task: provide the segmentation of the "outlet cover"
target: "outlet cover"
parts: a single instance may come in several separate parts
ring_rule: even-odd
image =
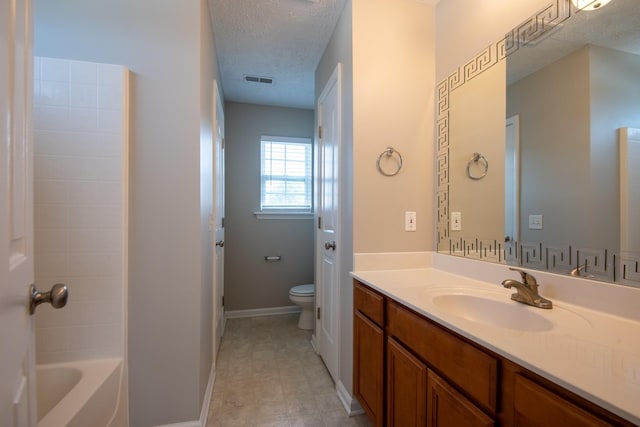
[[[529,215],[529,227],[527,228],[532,229],[539,230],[543,229],[543,215],[541,214],[537,214],[535,215]]]
[[[452,212],[451,215],[451,231],[461,231],[462,229],[461,216],[461,212]]]
[[[406,213],[405,211],[405,231],[416,231],[417,227],[416,220],[416,212],[411,212],[407,211]]]

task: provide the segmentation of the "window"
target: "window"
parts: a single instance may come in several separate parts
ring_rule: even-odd
[[[261,141],[261,212],[269,211],[276,212],[311,212],[312,206],[312,150],[311,139],[305,138],[277,137],[262,136]]]

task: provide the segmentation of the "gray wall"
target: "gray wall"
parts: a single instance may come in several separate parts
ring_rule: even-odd
[[[507,92],[507,116],[520,113],[521,180],[520,209],[521,241],[545,242],[549,244],[561,244],[570,242],[567,236],[589,237],[591,233],[585,233],[588,213],[583,211],[588,193],[590,167],[589,138],[589,86],[588,51],[583,49],[556,62],[510,85]],[[532,214],[543,214],[544,230],[528,230],[528,216]],[[587,247],[586,242],[572,241],[572,243]]]
[[[313,282],[314,263],[314,232],[313,219],[257,219],[254,213],[260,210],[260,137],[264,135],[314,138],[314,110],[297,109],[228,102],[225,105],[225,168],[226,172],[225,209],[225,311],[291,306],[288,293],[291,286]],[[278,262],[265,262],[264,256],[279,255],[283,258]]]
[[[617,129],[621,127],[633,127],[640,124],[640,112],[637,107],[637,101],[640,97],[640,85],[637,78],[640,68],[640,56],[594,46],[587,46],[511,85],[508,90],[507,105],[508,115],[519,113],[521,130],[521,240],[582,247],[617,249],[619,245],[619,229],[618,152]],[[544,214],[544,230],[528,230],[528,218],[529,214]]]
[[[206,0],[177,1],[173,0],[36,0],[35,5],[35,52],[39,55],[125,65],[132,71],[129,249],[129,288],[128,341],[131,426],[141,427],[199,419],[204,389],[212,365],[211,338],[210,258],[204,249],[203,220],[209,206],[201,203],[200,149],[211,131],[211,82],[218,74]]]

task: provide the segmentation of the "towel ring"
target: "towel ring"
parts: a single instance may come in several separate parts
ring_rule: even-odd
[[[378,171],[385,176],[395,176],[401,169],[403,164],[403,160],[401,155],[399,151],[395,150],[392,146],[388,146],[386,150],[381,153],[378,158],[376,163]],[[383,170],[380,164],[383,157],[390,158],[396,154],[397,162],[395,171],[391,172],[387,172]]]
[[[467,176],[471,179],[475,180],[479,180],[483,178],[487,175],[489,164],[488,166],[488,161],[485,156],[477,152],[475,152],[472,157],[469,161],[467,165],[466,170]],[[482,171],[481,175],[472,175],[471,169],[472,163],[476,164],[480,167]]]

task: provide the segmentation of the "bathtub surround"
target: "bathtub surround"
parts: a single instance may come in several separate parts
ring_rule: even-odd
[[[127,273],[126,266],[126,169],[128,150],[125,111],[128,71],[120,66],[38,57],[34,60],[34,102],[35,200],[34,204],[35,280],[41,287],[61,282],[69,286],[69,304],[58,311],[48,305],[38,306],[36,321],[37,364],[103,358],[123,357],[125,353],[124,317]]]
[[[200,192],[212,185],[200,169],[210,169],[210,159],[201,158],[201,145],[211,144],[213,80],[219,78],[209,10],[206,0],[136,0],[97,0],[89,2],[77,0],[36,0],[34,10],[34,50],[37,55],[119,64],[131,69],[131,175],[129,221],[129,289],[128,333],[130,426],[140,427],[189,422],[199,425],[213,363],[211,258],[207,250],[210,203]]]
[[[128,136],[129,72],[122,66],[38,57],[34,60],[34,218],[35,282],[43,287],[62,282],[69,286],[69,300],[66,307],[57,311],[49,305],[39,306],[36,315],[36,361],[38,366],[66,362],[69,366],[107,359],[113,359],[118,372],[92,380],[91,391],[100,396],[93,398],[86,388],[74,394],[94,401],[103,400],[100,413],[108,420],[115,416],[115,425],[126,425],[127,409],[126,341],[127,333],[126,313],[127,279]],[[53,418],[59,420],[79,409],[71,406],[79,400],[71,399],[64,409],[56,409]],[[91,412],[98,407],[89,405],[85,411]],[[40,386],[41,379],[37,373],[36,380]],[[101,380],[108,382],[102,390]],[[55,420],[50,425],[63,425]]]

